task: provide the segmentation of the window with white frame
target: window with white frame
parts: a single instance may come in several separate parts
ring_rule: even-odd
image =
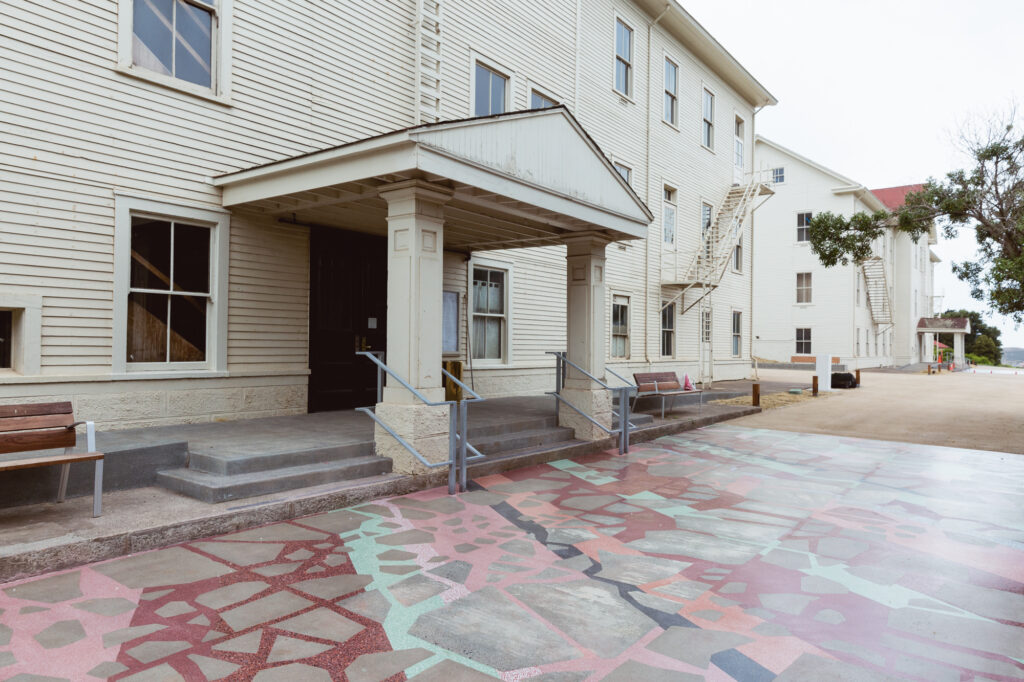
[[[675,239],[677,212],[676,208],[676,190],[666,185],[663,189],[663,240],[666,245],[674,245]]]
[[[812,273],[796,273],[796,302],[800,304],[812,302]]]
[[[796,346],[795,350],[798,355],[808,355],[812,353],[811,336],[811,328],[796,328]]]
[[[702,203],[701,208],[701,239],[704,246],[704,258],[710,258],[712,254],[712,240],[709,238],[713,219],[713,208],[711,204],[706,203]]]
[[[738,311],[732,311],[732,355],[736,357],[741,356],[742,334],[742,312]]]
[[[675,303],[667,304],[663,301],[661,315],[661,356],[670,357],[674,355],[675,341],[675,330],[674,326],[675,318]]]
[[[805,242],[809,241],[809,229],[813,216],[812,212],[801,212],[797,214],[797,242]]]
[[[629,296],[612,295],[612,323],[611,354],[612,358],[629,358]]]
[[[712,332],[712,310],[704,310],[702,316],[702,320],[700,332],[700,337],[704,343],[710,343]]]
[[[744,168],[744,148],[745,144],[744,133],[744,120],[736,115],[734,124],[735,132],[734,157],[734,166],[740,169]]]
[[[530,109],[544,109],[554,107],[559,103],[535,89],[531,89],[531,98]]]
[[[504,360],[507,334],[507,271],[493,268],[475,266],[473,270],[472,303],[472,358],[483,360]]]
[[[211,294],[211,227],[183,221],[136,215],[131,217],[131,259],[127,317],[126,359],[128,363],[205,363],[207,359],[207,335]]]
[[[226,371],[228,234],[231,215],[225,211],[195,208],[118,194],[115,198],[114,262],[113,373],[143,372]]]
[[[475,65],[474,84],[474,116],[484,116],[504,113],[507,109],[509,81],[509,77],[477,61]]]
[[[136,70],[141,70],[160,77],[216,92],[225,89],[217,82],[223,56],[218,52],[227,45],[227,37],[223,35],[224,25],[223,15],[228,12],[230,0],[121,0],[122,16],[130,16],[130,40],[122,43],[126,52],[130,43],[130,54],[122,54],[121,65]],[[122,29],[127,39],[129,28],[126,24]]]
[[[861,354],[861,329],[856,327],[855,348],[855,357],[859,357]]]
[[[632,96],[633,80],[632,70],[633,50],[633,30],[621,20],[617,18],[616,23],[615,50],[615,89],[620,93],[628,97]]]
[[[672,125],[677,125],[678,109],[678,66],[671,59],[665,58],[664,87],[664,109],[663,116],[665,121]]]
[[[771,169],[772,179],[773,184],[780,184],[785,182],[785,172],[784,167],[779,167]]]
[[[702,144],[709,149],[714,149],[714,119],[715,95],[705,88],[702,95]]]
[[[733,259],[733,269],[737,272],[742,272],[743,267],[743,247],[742,236],[734,248]]]
[[[631,184],[631,168],[621,163],[617,162],[613,162],[613,167],[618,174],[623,178],[627,184]]]

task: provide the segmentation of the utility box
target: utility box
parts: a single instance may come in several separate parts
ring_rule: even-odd
[[[446,376],[443,376],[443,385],[445,389],[445,400],[452,401],[461,401],[463,398],[463,392],[461,387]],[[442,367],[453,376],[462,382],[463,366],[463,362],[460,360],[447,360],[442,362]]]
[[[815,373],[819,378],[819,391],[832,391],[830,378],[832,373],[832,357],[829,353],[825,355],[817,355],[816,360]]]

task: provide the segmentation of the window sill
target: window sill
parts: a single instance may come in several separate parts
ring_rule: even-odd
[[[113,381],[121,381],[163,379],[221,378],[228,377],[230,373],[226,371],[204,370],[196,370],[129,370],[120,374],[112,374],[109,378]]]
[[[801,308],[806,308],[811,307],[815,304],[812,302],[810,303],[797,303],[793,304],[795,308],[796,307]]]
[[[632,96],[629,95],[618,90],[613,85],[612,90],[624,103],[633,104],[635,105],[636,103]]]
[[[662,123],[670,128],[676,132],[681,132],[680,129],[677,124],[672,123],[668,121],[663,118]]]
[[[700,147],[709,152],[713,154],[717,154],[714,148],[703,144],[704,143],[700,143]]]
[[[165,76],[138,67],[116,64],[115,71],[126,76],[155,84],[155,85],[186,94],[226,107],[232,107],[233,103],[230,97],[215,93],[212,89],[190,84],[186,81]]]

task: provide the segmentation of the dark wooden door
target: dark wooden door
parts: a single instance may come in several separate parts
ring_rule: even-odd
[[[347,409],[374,405],[376,401],[377,368],[367,357],[354,355],[357,350],[386,350],[387,261],[385,239],[341,230],[315,229],[311,233],[310,254],[310,370],[308,408],[310,412]]]

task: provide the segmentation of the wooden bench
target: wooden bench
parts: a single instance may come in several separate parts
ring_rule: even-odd
[[[8,460],[0,460],[0,472],[53,465],[62,465],[57,502],[63,502],[65,498],[70,468],[73,462],[95,461],[93,497],[93,517],[99,517],[102,511],[103,454],[95,452],[95,427],[93,422],[74,422],[71,402],[59,402],[0,406],[0,455],[5,454],[65,447],[64,454]],[[76,427],[82,424],[86,426],[88,453],[73,453],[76,443]]]
[[[703,393],[702,389],[685,390],[683,386],[675,372],[657,372],[653,373],[634,373],[634,379],[638,389],[633,402],[634,410],[637,402],[642,397],[661,397],[661,416],[664,420],[666,398],[672,398],[670,409],[674,406],[675,397],[682,395],[697,394],[701,397],[699,411],[702,412]]]

